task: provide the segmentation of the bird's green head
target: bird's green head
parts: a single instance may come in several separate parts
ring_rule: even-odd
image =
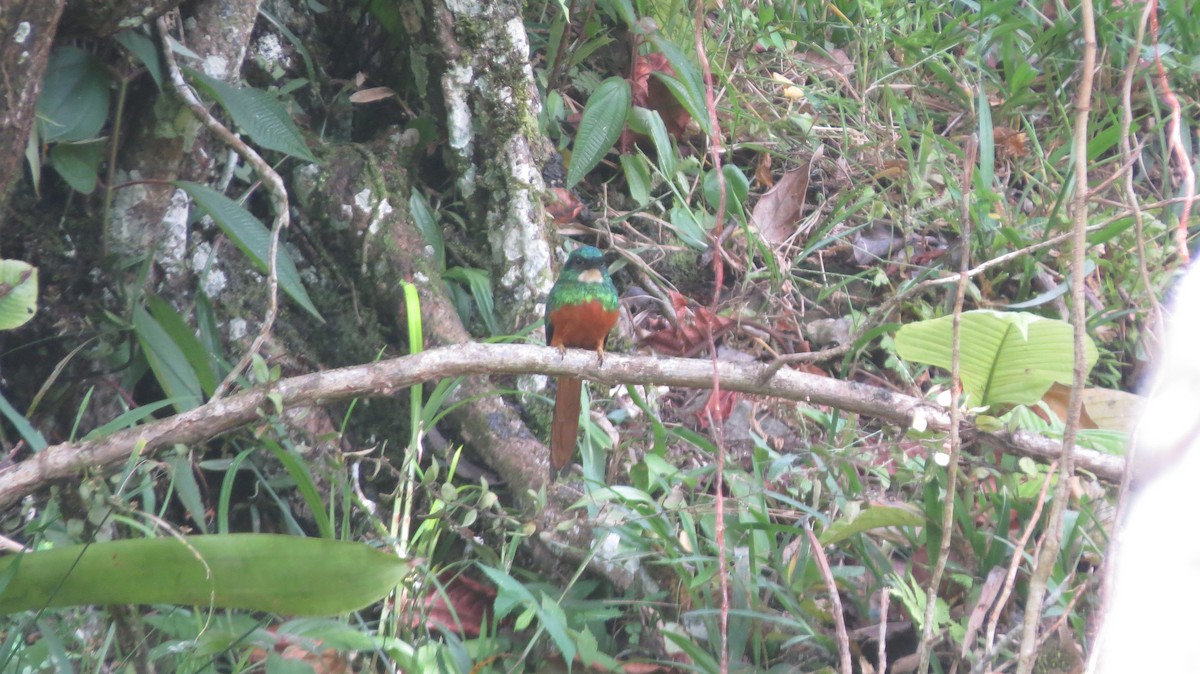
[[[571,252],[563,268],[562,278],[585,282],[603,282],[608,278],[607,269],[602,252],[595,247],[584,245]]]

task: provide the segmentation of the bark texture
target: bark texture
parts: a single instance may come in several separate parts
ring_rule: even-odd
[[[22,176],[25,162],[25,149],[35,117],[36,103],[41,90],[43,75],[64,6],[66,0],[13,0],[0,3],[0,233],[3,233],[10,190]]]

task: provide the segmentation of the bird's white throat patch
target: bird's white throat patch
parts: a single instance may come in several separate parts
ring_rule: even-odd
[[[601,271],[596,269],[588,269],[578,274],[578,281],[584,283],[604,283],[604,277]]]

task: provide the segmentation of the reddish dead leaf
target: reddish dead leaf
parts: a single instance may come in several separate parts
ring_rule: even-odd
[[[672,291],[670,296],[678,322],[678,326],[672,326],[665,319],[661,322],[656,322],[657,330],[653,330],[643,338],[642,342],[658,352],[678,356],[690,356],[708,343],[709,334],[716,336],[733,325],[732,319],[721,316],[702,306],[691,306],[687,298],[679,293]]]
[[[707,430],[710,419],[714,420],[719,419],[723,422],[729,418],[741,395],[736,392],[722,389],[716,397],[710,392],[704,406],[696,413],[701,430]]]
[[[431,587],[425,599],[425,610],[422,616],[414,617],[413,626],[424,624],[430,627],[441,627],[452,633],[469,638],[479,637],[480,633],[480,626],[489,614],[496,596],[496,590],[465,575],[443,572],[439,577],[444,592]]]
[[[567,224],[575,221],[584,209],[584,205],[572,191],[562,187],[551,187],[547,192],[546,211],[556,224]]]
[[[353,103],[357,103],[361,104],[374,102],[396,96],[395,92],[387,87],[374,87],[357,91],[350,95],[349,100]]]
[[[752,212],[752,218],[764,239],[775,246],[784,243],[794,234],[801,217],[810,179],[811,170],[816,161],[822,156],[824,146],[821,145],[805,165],[794,170],[786,172],[775,185],[759,198]]]
[[[635,61],[630,79],[632,104],[658,112],[668,133],[678,139],[684,136],[691,119],[690,115],[678,100],[654,73],[658,72],[673,77],[677,75],[664,54],[658,53],[639,56]],[[627,128],[622,133],[619,144],[622,151],[627,151],[642,138]]]
[[[322,641],[318,639],[301,638],[290,634],[279,634],[276,626],[270,626],[267,631],[276,639],[271,650],[284,660],[301,660],[307,663],[315,674],[348,674],[352,672],[347,656],[333,648],[320,649]],[[265,662],[269,653],[262,648],[256,648],[251,651],[250,662]]]

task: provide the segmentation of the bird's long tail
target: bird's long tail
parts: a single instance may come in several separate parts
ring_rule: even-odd
[[[557,382],[557,392],[551,429],[550,450],[551,477],[556,476],[571,460],[575,450],[581,405],[581,394],[582,380],[570,377],[558,377]]]

